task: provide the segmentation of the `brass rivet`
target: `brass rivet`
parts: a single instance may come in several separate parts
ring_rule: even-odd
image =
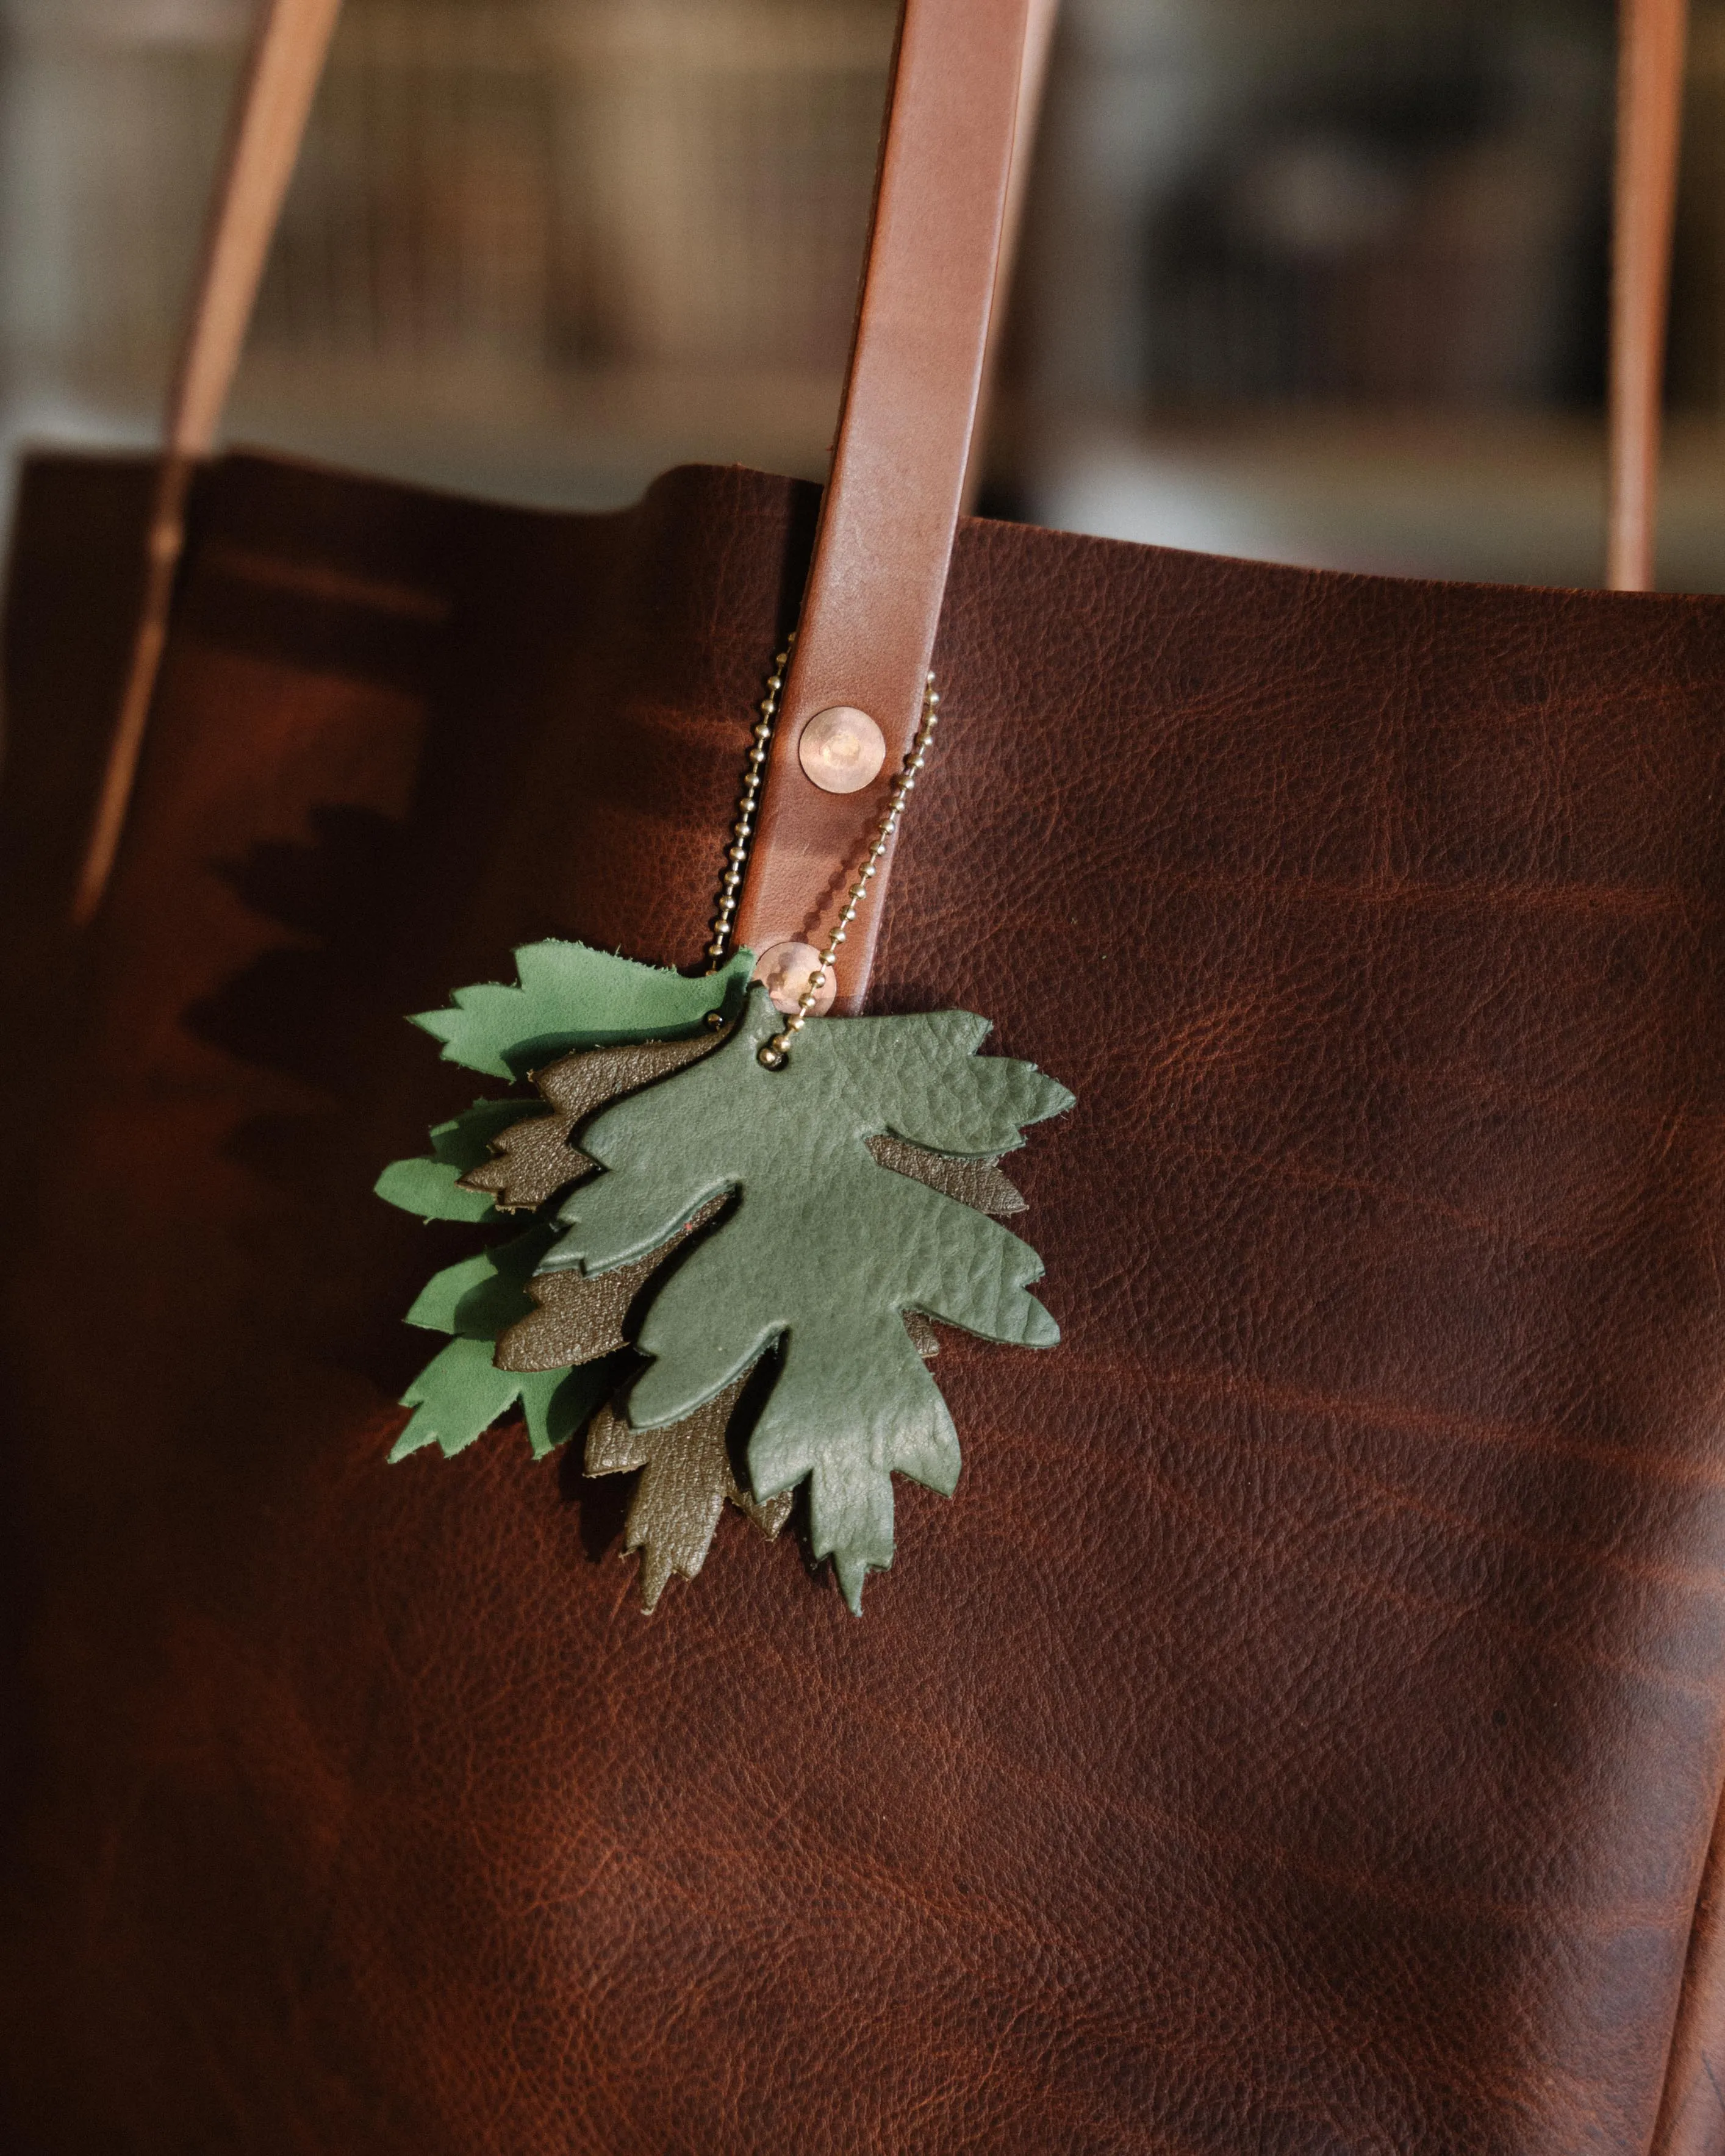
[[[798,737],[798,757],[803,772],[814,784],[829,793],[847,794],[861,790],[876,779],[886,759],[886,744],[880,727],[866,712],[854,707],[841,706],[822,710],[807,721]]]
[[[821,952],[809,944],[789,939],[770,947],[757,961],[752,978],[765,983],[774,1008],[785,1015],[794,1014],[812,975],[821,964]],[[838,991],[834,968],[829,963],[821,993],[811,1008],[812,1015],[823,1016],[830,1009]]]

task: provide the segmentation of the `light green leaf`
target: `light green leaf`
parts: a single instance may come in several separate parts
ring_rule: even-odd
[[[548,941],[520,947],[515,953],[520,985],[483,984],[457,989],[449,1008],[417,1015],[413,1021],[444,1042],[443,1058],[499,1077],[520,1077],[572,1050],[640,1040],[680,1038],[699,1029],[714,1010],[732,1018],[740,1009],[754,962],[752,952],[739,950],[720,972],[692,978],[592,949],[578,942]]]
[[[781,1022],[758,988],[732,1040],[705,1060],[607,1109],[583,1129],[582,1148],[607,1171],[572,1195],[557,1216],[566,1229],[542,1269],[605,1272],[653,1251],[712,1196],[735,1190],[740,1201],[654,1294],[638,1338],[651,1361],[629,1394],[628,1417],[636,1429],[658,1429],[687,1418],[778,1342],[783,1366],[750,1441],[749,1466],[757,1499],[765,1501],[809,1477],[815,1553],[832,1555],[847,1601],[858,1609],[865,1572],[891,1562],[894,1471],[950,1495],[959,1472],[958,1445],[948,1412],[902,1321],[916,1310],[992,1340],[1038,1348],[1054,1344],[1058,1327],[1028,1291],[1044,1270],[1035,1251],[987,1215],[874,1160],[867,1140],[888,1133],[964,1158],[993,1155],[1020,1142],[1020,1127],[1068,1109],[1073,1096],[1027,1064],[975,1055],[988,1025],[964,1013],[809,1022],[782,1071],[764,1070],[757,1052]]]
[[[536,1308],[523,1285],[542,1258],[555,1233],[549,1224],[541,1223],[512,1242],[489,1249],[434,1275],[406,1315],[408,1323],[494,1343],[501,1332]]]
[[[452,1457],[520,1404],[535,1458],[545,1458],[583,1428],[617,1382],[621,1358],[612,1357],[581,1368],[523,1374],[498,1371],[493,1363],[494,1341],[465,1336],[452,1341],[420,1373],[401,1401],[416,1411],[388,1455],[395,1462],[434,1444]]]
[[[439,1353],[404,1394],[402,1403],[416,1409],[388,1456],[393,1463],[435,1443],[448,1458],[464,1450],[514,1405],[520,1394],[521,1378],[493,1368],[491,1342],[475,1338],[457,1338]]]
[[[375,1186],[376,1195],[428,1221],[434,1219],[480,1222],[495,1219],[497,1211],[489,1194],[459,1188],[459,1178],[490,1159],[489,1141],[506,1129],[530,1119],[534,1111],[531,1103],[518,1100],[480,1101],[452,1120],[431,1129],[432,1156],[398,1161],[386,1168]]]

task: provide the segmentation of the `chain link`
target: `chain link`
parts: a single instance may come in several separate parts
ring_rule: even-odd
[[[725,959],[729,945],[766,762],[777,718],[784,677],[795,639],[794,630],[788,637],[786,648],[778,654],[767,685],[768,694],[759,706],[761,716],[753,731],[749,757],[714,922],[712,939],[707,948],[711,972],[716,971]]]
[[[927,748],[937,721],[939,701],[933,672],[927,675],[922,716],[916,737],[893,789],[871,847],[814,971],[811,973],[795,1011],[783,1029],[759,1050],[758,1061],[770,1070],[782,1069],[787,1062],[792,1041],[806,1023],[821,994],[851,922],[869,892],[869,886],[893,837],[909,794],[924,766]]]

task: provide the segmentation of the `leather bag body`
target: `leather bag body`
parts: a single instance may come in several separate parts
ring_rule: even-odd
[[[424,1344],[398,1319],[424,1274],[468,1246],[373,1199],[376,1173],[472,1088],[399,1020],[552,934],[675,965],[700,961],[761,680],[794,615],[814,531],[814,490],[741,470],[681,470],[614,516],[512,511],[258,457],[228,457],[199,481],[181,597],[115,889],[82,956],[16,937],[3,1409],[19,1705],[4,1866],[6,2145],[23,2151],[857,2152],[1552,2156],[1714,2148],[1705,2087],[1713,1953],[1703,1880],[1723,1765],[1721,1196],[1725,1174],[1725,607],[1721,602],[1424,584],[1250,564],[978,521],[960,527],[936,652],[946,715],[890,888],[870,1008],[970,1007],[1080,1099],[1015,1164],[1064,1343],[1040,1357],[943,1338],[938,1371],[965,1449],[953,1501],[900,1484],[900,1555],[853,1620],[824,1576],[729,1515],[705,1572],[644,1620],[619,1544],[626,1491],[496,1431],[459,1458],[384,1464]],[[0,819],[15,834],[85,783],[66,715],[90,702],[97,563],[66,503],[142,503],[136,475],[64,463],[30,475],[7,635],[14,747]],[[58,533],[57,608],[25,572]]]

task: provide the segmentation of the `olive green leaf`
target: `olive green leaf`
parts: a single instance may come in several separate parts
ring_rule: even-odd
[[[557,1216],[567,1230],[540,1267],[599,1275],[647,1258],[714,1199],[735,1191],[737,1203],[652,1293],[637,1341],[650,1361],[626,1395],[628,1423],[646,1431],[683,1422],[732,1384],[767,1351],[777,1351],[779,1369],[751,1437],[747,1463],[757,1502],[768,1501],[809,1478],[814,1551],[833,1558],[845,1599],[858,1610],[865,1573],[892,1562],[894,1471],[951,1495],[960,1466],[952,1418],[906,1324],[914,1312],[999,1342],[1046,1348],[1059,1337],[1053,1319],[1028,1291],[1044,1270],[1034,1251],[975,1206],[875,1159],[869,1141],[886,1137],[978,1165],[1022,1144],[1022,1127],[1066,1110],[1073,1096],[1027,1063],[976,1055],[989,1023],[964,1012],[810,1021],[781,1070],[763,1068],[757,1053],[781,1022],[758,987],[731,1039],[705,1059],[602,1111],[582,1129],[581,1149],[607,1172],[577,1188]]]
[[[402,1401],[416,1410],[388,1456],[397,1461],[428,1445],[437,1445],[446,1456],[454,1456],[520,1404],[535,1457],[542,1457],[559,1448],[583,1427],[617,1380],[616,1360],[530,1375],[501,1373],[493,1365],[490,1342],[466,1337],[455,1338],[420,1373]]]
[[[691,1040],[636,1043],[575,1051],[531,1075],[552,1114],[540,1112],[487,1132],[487,1158],[468,1168],[459,1178],[463,1194],[483,1194],[493,1199],[499,1212],[531,1209],[547,1202],[570,1183],[592,1172],[593,1163],[570,1143],[573,1129],[596,1109],[711,1051],[716,1036],[710,1029]]]
[[[705,1563],[724,1504],[739,1508],[768,1540],[774,1539],[789,1518],[792,1501],[788,1492],[762,1506],[737,1484],[726,1444],[729,1423],[748,1379],[745,1374],[682,1422],[650,1431],[636,1431],[609,1406],[600,1409],[588,1429],[584,1466],[589,1477],[642,1470],[625,1526],[625,1551],[641,1551],[640,1580],[643,1609],[650,1615],[673,1572],[694,1579]]]

